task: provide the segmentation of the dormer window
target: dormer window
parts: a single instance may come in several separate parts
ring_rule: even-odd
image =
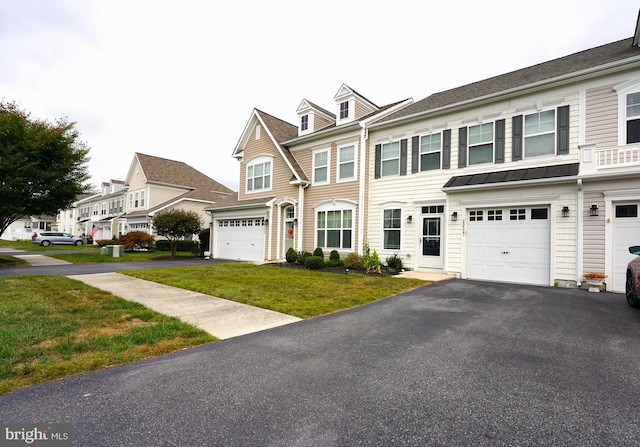
[[[301,131],[305,131],[308,130],[309,122],[309,116],[310,115],[306,114],[301,117]]]
[[[349,101],[345,101],[340,103],[340,119],[344,119],[348,118],[349,114]]]

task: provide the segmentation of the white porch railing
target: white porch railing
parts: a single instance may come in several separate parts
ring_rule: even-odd
[[[580,174],[594,174],[598,172],[609,171],[619,169],[626,171],[634,167],[640,167],[640,144],[627,145],[600,149],[594,144],[590,144],[580,146]]]

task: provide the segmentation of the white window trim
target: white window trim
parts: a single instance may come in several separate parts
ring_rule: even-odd
[[[418,173],[424,173],[443,170],[443,132],[439,132],[427,133],[419,135],[418,148]],[[427,136],[431,137],[434,135],[440,135],[440,139],[439,158],[440,159],[439,168],[437,169],[422,170],[422,165],[421,160],[423,154],[421,150],[422,146],[422,138]]]
[[[355,251],[356,223],[357,225],[356,211],[357,205],[354,201],[339,199],[335,199],[327,202],[324,202],[314,207],[314,222],[313,226],[314,234],[314,246],[318,248],[318,243],[317,232],[318,234],[317,221],[319,212],[334,211],[343,211],[348,210],[352,211],[351,245],[351,248],[347,249],[339,248],[333,248],[337,250],[344,250]]]
[[[380,214],[380,253],[397,253],[401,251],[403,246],[404,232],[406,229],[405,225],[404,225],[406,218],[404,207],[398,204],[388,205],[381,207]],[[384,248],[384,234],[385,230],[384,223],[384,215],[385,211],[390,210],[395,210],[400,208],[400,228],[396,229],[388,229],[395,231],[400,231],[400,238],[399,243],[400,247],[397,249],[390,249]]]
[[[312,177],[313,175],[312,185],[325,185],[330,183],[331,173],[331,152],[330,147],[324,147],[312,151]],[[325,181],[316,181],[316,176],[315,174],[316,170],[316,166],[315,159],[317,153],[327,152],[327,175]]]
[[[401,161],[401,140],[397,140],[393,141],[389,141],[381,143],[380,158],[380,178],[386,178],[396,177],[400,175],[401,165],[400,167]],[[390,174],[384,174],[384,163],[385,159],[383,157],[384,146],[387,145],[393,144],[398,143],[398,154],[397,158],[398,162],[398,169],[396,173]],[[386,160],[386,161],[395,160],[396,158]]]
[[[627,129],[626,122],[627,124],[626,109],[626,95],[633,93],[640,92],[640,79],[634,79],[615,86],[614,89],[618,96],[618,146],[626,146],[627,136]]]
[[[245,176],[243,188],[244,188],[246,194],[253,194],[266,192],[272,190],[273,186],[274,161],[274,157],[270,155],[260,155],[250,159],[246,164],[245,169]],[[269,175],[270,179],[270,183],[268,188],[255,189],[249,190],[247,186],[248,181],[249,177],[249,167],[266,163],[271,162],[270,174]]]
[[[490,121],[488,122],[480,122],[467,126],[467,167],[482,165],[495,164],[495,150],[496,128],[495,121]],[[476,163],[472,164],[470,159],[471,151],[471,145],[470,141],[471,133],[470,131],[471,127],[482,126],[488,124],[492,124],[492,138],[491,143],[493,147],[492,152],[492,159],[490,162]],[[489,143],[488,141],[483,143],[472,145],[475,147],[481,146]],[[524,128],[523,130],[523,153],[524,151]],[[523,128],[524,126],[524,114],[523,116]]]
[[[538,160],[544,157],[555,157],[557,153],[557,143],[558,121],[558,112],[557,108],[548,108],[546,109],[542,109],[522,114],[522,160],[529,159],[529,160],[533,159]],[[554,111],[554,127],[552,132],[541,133],[535,135],[531,135],[528,137],[543,135],[551,133],[554,135],[553,142],[553,149],[551,153],[532,156],[526,156],[526,139],[528,136],[526,134],[526,116],[536,114],[540,114],[548,111]],[[494,124],[494,163],[495,161],[495,122]]]
[[[336,183],[356,181],[358,176],[358,141],[350,141],[352,142],[342,143],[337,146],[336,155],[336,163],[337,167],[336,172]],[[354,150],[354,156],[353,161],[354,167],[353,172],[353,176],[345,178],[340,178],[341,166],[340,157],[340,153],[341,149],[345,148],[353,146]]]

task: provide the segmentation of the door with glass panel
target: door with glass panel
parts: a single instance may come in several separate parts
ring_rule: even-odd
[[[420,266],[427,268],[443,268],[442,239],[442,222],[444,210],[444,206],[440,206],[428,206],[422,207],[421,226],[421,234],[420,245],[421,255]]]

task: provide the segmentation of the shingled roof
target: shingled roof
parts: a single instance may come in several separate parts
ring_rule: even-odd
[[[433,94],[401,110],[382,119],[378,123],[393,121],[398,119],[426,113],[442,108],[508,91],[522,87],[535,84],[613,63],[627,59],[640,56],[640,48],[632,45],[633,37],[607,44],[518,70],[452,89]]]
[[[235,192],[183,162],[148,155],[139,153],[134,153],[139,162],[147,182],[152,183],[156,183],[186,188],[191,189],[179,197],[185,198],[209,201],[217,201]]]

